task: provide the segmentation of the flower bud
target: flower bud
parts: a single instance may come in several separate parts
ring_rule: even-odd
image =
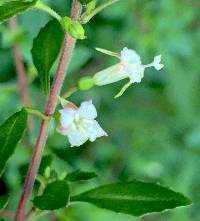
[[[91,89],[94,85],[94,82],[93,77],[87,76],[88,77],[83,77],[79,80],[78,85],[79,89],[82,90],[87,90]]]
[[[83,39],[87,38],[85,36],[85,31],[83,27],[78,21],[74,21],[68,17],[63,17],[60,22],[65,32],[69,33],[71,36],[77,39]]]

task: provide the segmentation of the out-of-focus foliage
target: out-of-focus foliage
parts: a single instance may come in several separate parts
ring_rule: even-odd
[[[105,48],[112,51],[119,51],[125,46],[136,50],[141,56],[144,63],[150,63],[149,59],[158,54],[162,54],[165,67],[162,71],[158,72],[151,70],[146,71],[144,81],[140,84],[132,85],[121,98],[114,101],[113,97],[119,90],[124,82],[102,87],[96,87],[88,91],[75,93],[71,99],[78,104],[83,100],[92,98],[98,110],[98,118],[102,126],[108,130],[109,138],[102,138],[94,143],[86,143],[83,147],[70,149],[66,139],[60,135],[52,128],[46,149],[46,153],[53,152],[56,157],[52,165],[60,172],[69,172],[75,169],[83,169],[87,171],[96,171],[99,177],[89,184],[86,182],[82,183],[82,188],[74,184],[74,193],[79,193],[98,184],[107,183],[114,181],[125,181],[137,178],[152,181],[157,181],[184,193],[194,201],[192,207],[179,209],[161,214],[136,219],[129,216],[98,209],[90,205],[78,205],[63,212],[57,212],[58,220],[85,221],[107,221],[113,219],[123,221],[136,221],[140,220],[151,221],[172,221],[176,220],[187,221],[200,221],[200,178],[199,174],[200,170],[200,104],[199,100],[200,92],[200,68],[199,64],[200,44],[200,5],[198,0],[122,0],[93,19],[86,26],[87,39],[78,42],[63,90],[64,92],[75,84],[80,77],[92,74],[119,61],[94,51],[95,47]],[[21,103],[17,90],[15,73],[10,49],[12,36],[8,29],[9,27],[5,25],[0,25],[0,108],[0,123],[12,113],[20,109]],[[19,17],[21,34],[19,40],[29,75],[31,100],[32,106],[42,109],[45,101],[37,74],[32,63],[30,51],[33,39],[50,18],[41,12],[29,11]],[[10,159],[7,166],[8,168],[0,183],[0,193],[11,191],[11,197],[8,209],[15,210],[22,184],[20,177],[21,168],[30,161],[31,150],[27,144],[23,144],[16,150],[16,154]],[[48,1],[52,7],[64,16],[69,10],[69,0]],[[30,139],[34,144],[38,131],[38,120],[34,118],[34,129]],[[53,76],[56,65],[51,72]]]

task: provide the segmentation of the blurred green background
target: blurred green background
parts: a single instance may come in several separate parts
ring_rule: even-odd
[[[64,87],[63,92],[75,85],[80,77],[93,74],[100,70],[118,62],[116,59],[97,52],[94,48],[99,47],[118,52],[126,46],[135,50],[141,55],[143,63],[150,63],[155,55],[162,54],[165,68],[158,72],[153,69],[146,70],[144,79],[141,84],[135,84],[130,87],[123,96],[116,100],[112,98],[125,83],[124,81],[102,87],[96,87],[88,91],[75,93],[70,99],[78,105],[83,100],[92,99],[98,110],[98,120],[110,137],[98,139],[95,143],[87,143],[80,148],[70,149],[66,138],[57,133],[53,124],[45,151],[55,156],[53,168],[61,172],[79,169],[96,171],[99,175],[98,179],[74,185],[73,191],[77,193],[87,189],[92,186],[118,181],[130,180],[136,178],[148,181],[155,181],[181,192],[190,197],[194,201],[192,206],[158,214],[151,215],[141,218],[134,218],[128,215],[118,214],[94,207],[88,204],[78,204],[63,211],[58,211],[55,216],[40,220],[97,221],[200,221],[200,104],[199,100],[200,94],[200,0],[122,0],[95,17],[86,27],[87,39],[78,42]],[[11,52],[12,34],[6,24],[0,26],[0,123],[21,107],[21,101],[16,88],[16,75]],[[50,18],[42,12],[29,11],[19,16],[20,44],[30,81],[29,89],[32,106],[42,110],[45,99],[42,93],[39,81],[32,64],[30,51],[33,39]],[[20,173],[24,165],[30,161],[31,149],[24,144],[19,146],[14,156],[10,159],[5,173],[0,183],[1,192],[11,191],[12,199],[8,207],[11,211],[8,215],[12,216],[22,187]],[[48,3],[64,16],[69,10],[70,1],[65,0],[49,1]],[[38,131],[39,120],[34,118],[34,128],[30,138],[34,144]]]

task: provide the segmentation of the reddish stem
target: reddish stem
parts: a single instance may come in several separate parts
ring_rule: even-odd
[[[28,170],[27,176],[26,177],[23,191],[14,220],[15,221],[24,221],[25,217],[25,209],[34,184],[35,179],[41,160],[44,147],[46,143],[47,137],[48,135],[49,121],[45,121],[43,120],[41,124],[40,131],[34,150],[32,160]],[[77,40],[68,35],[65,35],[62,51],[59,64],[56,72],[49,96],[47,102],[45,109],[45,114],[50,116],[54,113],[56,106],[57,102],[57,98],[60,93],[65,77],[71,58],[71,57],[76,41]],[[71,18],[74,20],[78,20],[80,16],[81,6],[78,0],[73,0],[71,12]]]

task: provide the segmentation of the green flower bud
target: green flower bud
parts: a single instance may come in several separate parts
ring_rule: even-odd
[[[61,24],[65,32],[69,33],[71,36],[77,39],[83,39],[87,38],[85,36],[85,31],[83,27],[78,21],[74,21],[68,17],[63,17],[60,21]]]
[[[94,86],[94,82],[93,77],[86,76],[88,77],[84,77],[79,80],[78,85],[79,89],[82,90],[88,90]]]

